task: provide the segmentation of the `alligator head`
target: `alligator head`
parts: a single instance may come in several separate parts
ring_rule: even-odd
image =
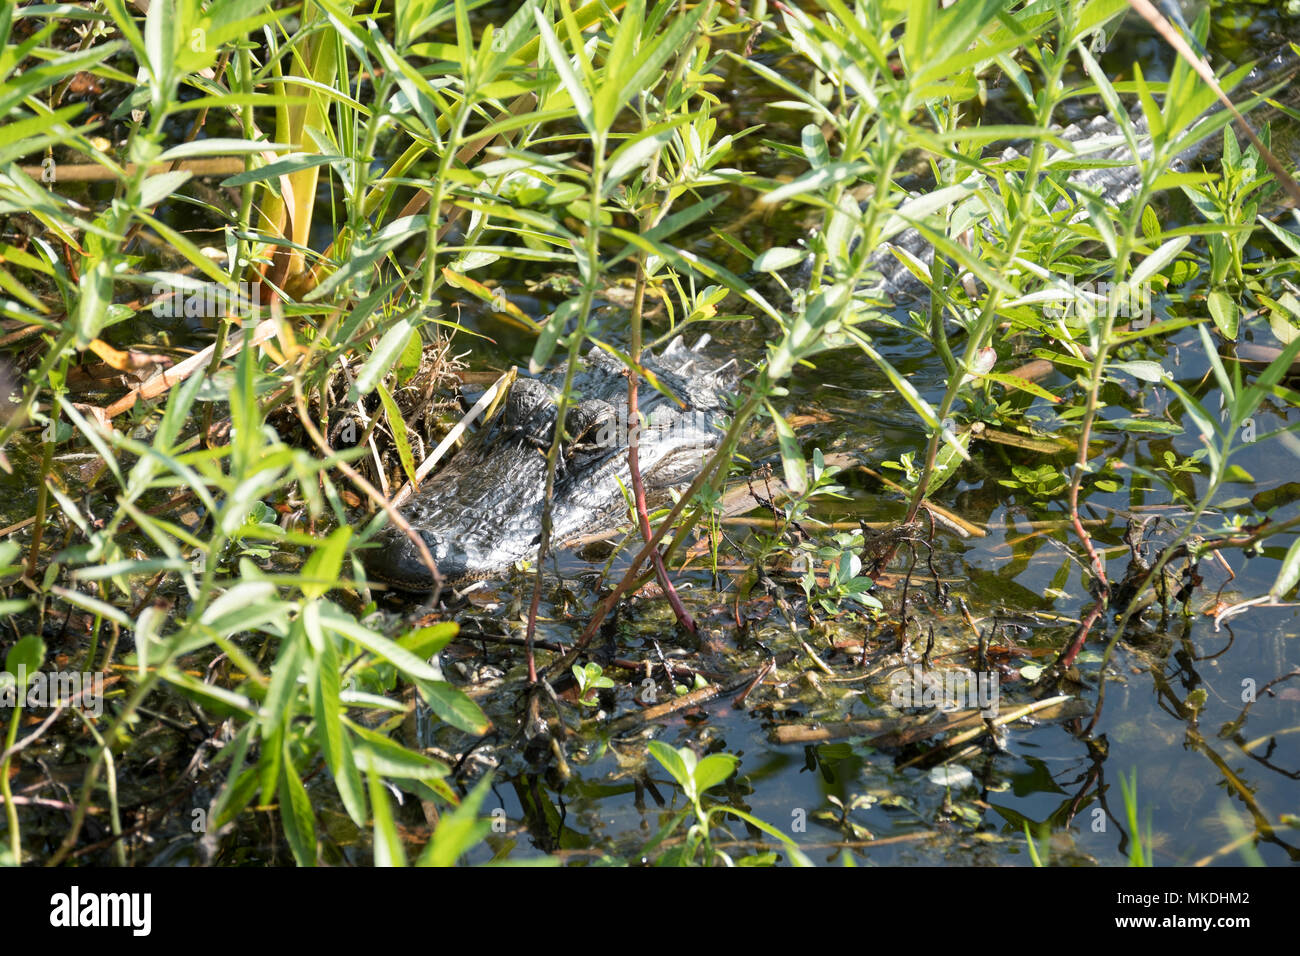
[[[517,379],[499,411],[400,511],[428,547],[446,584],[491,575],[536,554],[540,540],[548,452],[556,425],[562,369],[541,379]],[[626,407],[627,379],[622,363],[593,347],[576,373],[552,499],[552,542],[555,547],[616,526],[627,514],[622,488],[631,489],[627,452],[630,431]],[[688,349],[679,336],[657,356],[647,354],[641,363],[673,398],[643,384],[638,395],[642,422],[638,435],[640,472],[647,487],[661,489],[691,480],[722,435],[728,391],[734,387],[734,374],[701,354],[707,335]],[[426,591],[435,585],[412,540],[391,526],[379,534],[378,547],[361,552],[369,576],[403,590]]]

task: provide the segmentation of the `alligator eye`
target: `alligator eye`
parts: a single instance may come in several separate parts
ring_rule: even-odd
[[[566,435],[568,439],[564,450],[566,457],[588,457],[603,453],[626,444],[625,440],[620,442],[617,415],[612,405],[602,400],[590,399],[581,402],[566,413]]]
[[[535,430],[543,421],[548,406],[553,407],[555,402],[555,389],[537,380],[521,378],[515,381],[511,388],[505,404],[503,419],[508,428]]]

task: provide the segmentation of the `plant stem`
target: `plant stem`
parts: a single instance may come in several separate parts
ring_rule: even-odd
[[[11,855],[16,866],[22,864],[21,845],[21,837],[18,817],[9,782],[9,769],[12,751],[21,719],[26,692],[26,688],[19,687],[16,691],[16,702],[10,718],[4,749],[5,753],[4,761],[0,761],[0,796],[4,798],[7,825],[9,833]]]

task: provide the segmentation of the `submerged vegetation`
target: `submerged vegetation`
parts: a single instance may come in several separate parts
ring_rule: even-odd
[[[1300,351],[1300,228],[1279,200],[1300,195],[1269,129],[1299,116],[1281,94],[1300,50],[1255,49],[1272,72],[1225,67],[1208,83],[1186,55],[1141,65],[1104,51],[1130,8],[1126,0],[869,0],[815,4],[420,0],[362,5],[343,0],[154,0],[145,11],[113,0],[100,4],[0,7],[0,384],[2,694],[3,861],[389,863],[511,859],[521,835],[561,859],[694,865],[811,863],[812,848],[867,853],[871,808],[916,819],[920,832],[998,833],[1021,862],[1185,860],[1137,819],[1138,777],[1113,813],[1101,777],[1106,686],[1141,659],[1190,746],[1221,768],[1263,747],[1247,725],[1255,702],[1295,687],[1296,670],[1255,677],[1212,745],[1198,724],[1215,702],[1236,702],[1242,675],[1175,680],[1165,663],[1191,669],[1194,612],[1218,625],[1287,602],[1300,579],[1292,377]],[[555,577],[546,521],[537,559],[501,590],[404,602],[368,579],[360,556],[387,523],[411,530],[393,502],[455,448],[445,438],[462,417],[452,385],[488,385],[476,369],[526,357],[530,373],[566,368],[557,420],[564,422],[578,360],[594,347],[619,358],[646,390],[642,351],[709,332],[735,352],[743,375],[715,452],[674,497],[648,503],[634,466],[626,534],[579,585]],[[707,727],[645,744],[658,721],[701,722],[723,694],[823,771],[885,752],[941,788],[934,808],[849,778],[817,806],[756,810],[765,775]],[[989,805],[993,764],[1021,720],[1064,721],[1094,762],[1048,821]],[[1021,607],[1001,599],[949,614],[962,577],[942,555],[987,532],[957,502],[974,486],[999,497],[1011,543],[996,560],[1017,571],[1057,554]],[[819,431],[795,400],[837,360],[854,369],[851,388],[879,390],[880,423],[910,436],[888,461]],[[1232,831],[1210,858],[1266,844],[1295,861],[1294,820],[1226,772]],[[586,805],[601,788],[664,806],[657,832],[564,837],[565,793]],[[1257,593],[1209,592],[1202,565],[1263,553],[1275,561]],[[1002,674],[1002,695],[923,721],[978,674]],[[1085,808],[1126,835],[1106,853],[1070,843]],[[564,429],[543,437],[548,502],[566,460]],[[643,596],[655,578],[671,609],[652,620]],[[1198,41],[1227,43],[1208,13],[1191,26]],[[42,675],[98,676],[40,696]],[[522,822],[488,797],[510,779]],[[852,507],[867,491],[886,506],[876,523]],[[602,760],[617,767],[595,783],[574,772]],[[491,419],[509,377],[477,406]],[[979,758],[982,796],[961,796]],[[1103,135],[1064,129],[1104,115]]]

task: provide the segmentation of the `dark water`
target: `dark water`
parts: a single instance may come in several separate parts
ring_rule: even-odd
[[[879,752],[853,738],[808,745],[774,744],[774,725],[819,720],[873,719],[888,713],[889,688],[878,681],[824,685],[815,693],[801,679],[806,659],[780,670],[778,700],[759,693],[749,710],[714,702],[697,722],[671,718],[659,727],[656,738],[680,747],[689,743],[742,755],[740,783],[720,795],[811,845],[813,858],[837,859],[844,839],[861,859],[877,863],[1028,863],[1023,830],[1051,833],[1039,851],[1061,862],[1123,865],[1131,839],[1119,779],[1136,774],[1138,817],[1157,864],[1241,863],[1244,856],[1230,847],[1241,833],[1296,812],[1300,758],[1300,682],[1281,683],[1275,697],[1258,690],[1299,664],[1300,618],[1293,607],[1256,609],[1217,629],[1206,614],[1221,584],[1226,602],[1266,593],[1279,569],[1280,544],[1249,560],[1227,552],[1236,580],[1206,561],[1189,619],[1176,615],[1162,628],[1157,615],[1148,615],[1116,649],[1100,719],[1089,736],[1076,724],[1017,725],[1002,752],[982,753],[953,766],[949,784],[930,770],[897,766],[911,753]],[[1061,504],[1026,501],[995,482],[1010,473],[994,455],[975,456],[987,476],[952,483],[936,501],[989,530],[987,538],[966,540],[940,535],[939,573],[978,618],[1021,616],[1012,667],[1041,665],[1067,642],[1088,595],[1077,561],[1032,534],[1031,522],[1061,517]],[[557,844],[578,859],[627,854],[664,824],[670,812],[636,789],[639,742],[615,740],[606,755],[588,764],[574,761],[574,778],[549,797],[566,811]],[[797,381],[791,389],[791,407],[821,407],[833,417],[805,439],[805,449],[848,445],[873,463],[921,448],[907,410],[855,353],[836,353],[818,361],[819,382]],[[1258,483],[1225,491],[1221,498],[1254,493],[1294,471],[1285,448],[1245,447],[1238,462]],[[630,609],[632,637],[619,642],[620,654],[649,657],[648,635],[670,645],[673,631],[660,601]],[[897,496],[861,492],[834,517],[897,520],[903,507]],[[1107,519],[1094,533],[1100,544],[1119,545],[1125,520],[1104,510],[1128,505],[1129,493],[1090,497],[1085,514]],[[1098,626],[1080,658],[1080,698],[1095,705],[1100,654],[1114,627]],[[952,614],[937,607],[918,611],[920,629],[931,615],[940,623],[942,653],[973,648],[973,634],[941,623]],[[1256,845],[1263,862],[1280,865],[1297,859],[1297,840],[1284,828]],[[875,836],[871,843],[818,816],[836,810],[829,798],[863,803],[848,818]],[[1002,706],[1028,701],[1027,681],[1002,673]],[[700,609],[736,600],[734,585],[693,596]],[[1194,380],[1209,368],[1204,356],[1183,348],[1181,371]],[[650,772],[674,811],[683,805],[662,770]],[[1198,446],[1192,433],[1160,441],[1186,457]],[[524,816],[510,787],[497,787],[509,819]],[[765,622],[767,642],[779,645],[787,629],[775,614]],[[735,661],[753,664],[763,657],[732,638]],[[852,661],[831,656],[838,676],[848,681],[860,672]],[[1148,455],[1147,443],[1123,439],[1115,443],[1129,457]],[[1250,687],[1260,696],[1239,727],[1220,733],[1240,716]],[[1262,412],[1260,434],[1282,425],[1287,416]],[[912,380],[925,392],[942,384],[921,368]],[[1113,579],[1121,576],[1128,553],[1120,548],[1108,565]],[[1185,710],[1195,691],[1206,694],[1196,716]],[[1077,552],[1072,535],[1057,530],[1052,536]],[[596,725],[589,747],[598,752],[605,741]],[[687,575],[683,579],[707,588],[706,575]],[[803,633],[824,654],[828,641]]]

